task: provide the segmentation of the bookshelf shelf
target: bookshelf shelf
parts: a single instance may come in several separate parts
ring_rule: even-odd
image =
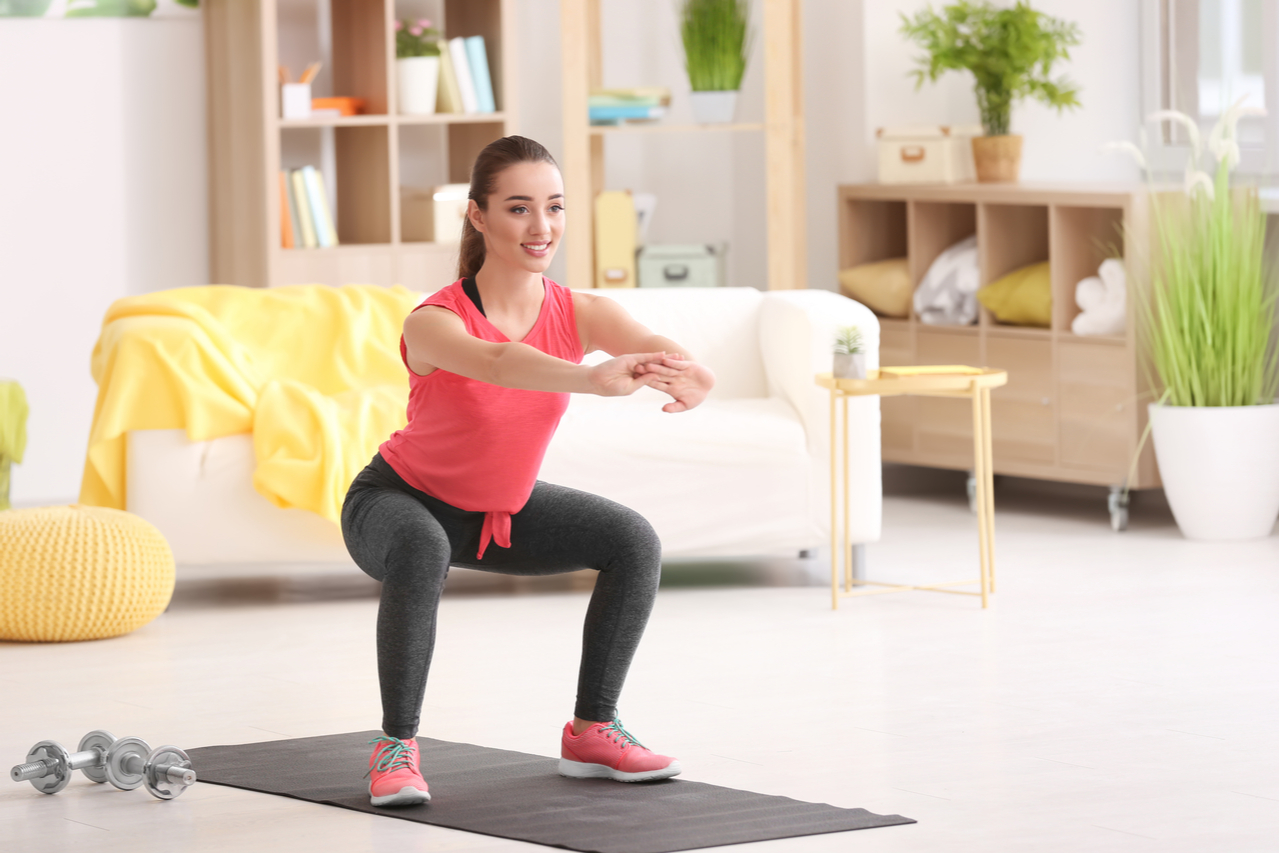
[[[282,129],[315,128],[361,126],[384,126],[391,123],[393,117],[386,115],[356,115],[354,116],[322,116],[305,119],[282,119],[277,122],[277,126]]]
[[[765,130],[766,126],[762,123],[716,124],[694,125],[645,124],[636,123],[617,126],[590,126],[589,133],[594,136],[639,133],[689,133],[712,132],[752,132]]]
[[[461,114],[406,115],[394,117],[394,123],[401,126],[420,125],[484,124],[500,123],[504,124],[507,120],[502,112],[495,113]]]
[[[432,18],[447,37],[483,36],[498,112],[478,114],[396,115],[395,19],[410,14],[411,2],[398,11],[396,0],[205,0],[201,5],[204,22],[209,114],[211,269],[213,281],[260,287],[299,283],[403,285],[431,292],[453,279],[457,245],[405,241],[418,224],[402,210],[402,196],[441,184],[467,181],[476,154],[491,141],[514,132],[518,118],[513,0],[439,0]],[[340,246],[328,248],[282,248],[279,171],[312,164],[321,171],[331,203]],[[296,73],[317,58],[324,64],[312,94],[362,97],[366,100],[366,114],[281,120],[277,68],[283,63]]]

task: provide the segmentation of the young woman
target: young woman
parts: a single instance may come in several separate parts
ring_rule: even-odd
[[[644,748],[616,719],[616,702],[653,604],[659,577],[661,547],[652,527],[636,512],[598,496],[535,480],[545,451],[572,393],[623,396],[649,385],[673,397],[662,409],[673,414],[698,406],[714,384],[714,375],[674,342],[651,333],[610,299],[565,288],[543,277],[566,229],[563,182],[554,158],[537,142],[513,135],[485,147],[474,164],[456,282],[426,299],[405,321],[400,351],[410,374],[409,425],[393,434],[351,485],[342,513],[343,537],[356,564],[382,584],[376,636],[384,723],[369,763],[371,803],[380,807],[429,802],[428,786],[420,774],[416,736],[433,646],[439,597],[450,565],[517,575],[545,575],[590,568],[600,572],[587,610],[574,718],[562,729],[562,775],[636,781],[666,778],[681,772],[677,761]],[[599,349],[615,357],[592,368],[580,364],[584,355]]]

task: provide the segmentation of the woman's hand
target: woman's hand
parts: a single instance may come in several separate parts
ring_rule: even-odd
[[[665,405],[662,411],[674,413],[690,410],[700,404],[708,395],[715,382],[714,373],[704,365],[683,359],[678,355],[667,355],[659,362],[641,364],[637,368],[652,377],[649,386],[673,396],[673,402]]]
[[[602,396],[626,396],[632,394],[640,388],[653,383],[666,374],[674,375],[678,371],[663,366],[666,353],[656,353],[623,355],[609,360],[590,368],[588,375],[592,393]]]

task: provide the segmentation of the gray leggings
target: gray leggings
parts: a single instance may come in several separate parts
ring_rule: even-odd
[[[404,740],[416,736],[434,644],[438,604],[450,565],[506,574],[536,576],[593,568],[599,572],[586,616],[574,716],[591,721],[612,721],[623,683],[651,611],[659,582],[661,545],[650,524],[635,511],[595,495],[538,481],[525,507],[511,517],[511,549],[490,543],[482,560],[475,559],[485,513],[461,510],[409,486],[378,454],[354,480],[345,499],[341,521],[346,546],[359,568],[383,584],[377,622],[377,649],[385,734]]]

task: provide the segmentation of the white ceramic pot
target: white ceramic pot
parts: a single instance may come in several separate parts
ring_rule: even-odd
[[[439,78],[439,56],[423,56],[396,59],[397,79],[398,110],[401,115],[430,114],[435,113]]]
[[[833,353],[833,374],[834,378],[853,379],[866,379],[865,353],[859,353],[855,354]]]
[[[1280,498],[1280,405],[1232,407],[1179,407],[1153,404],[1149,406],[1153,443],[1168,503],[1183,534],[1189,539],[1206,540],[1250,539],[1268,536],[1276,522]]]
[[[734,117],[738,91],[691,91],[691,100],[695,121],[700,124],[731,123]]]

